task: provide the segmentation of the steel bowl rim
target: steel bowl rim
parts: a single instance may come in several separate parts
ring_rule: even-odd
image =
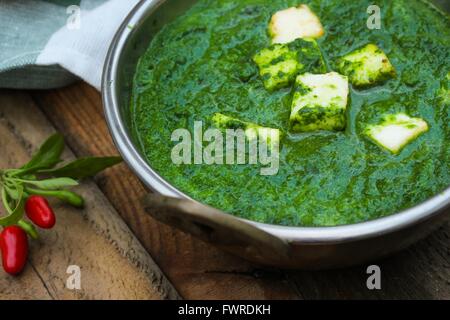
[[[102,83],[102,96],[105,116],[113,141],[127,164],[146,186],[155,191],[167,196],[192,199],[162,178],[145,160],[135,146],[127,132],[125,123],[121,116],[118,99],[118,91],[115,85],[116,76],[119,69],[119,60],[128,38],[135,27],[139,25],[145,15],[150,11],[156,10],[165,0],[145,0],[139,2],[125,19],[115,35],[109,49],[105,62]],[[316,243],[339,243],[366,239],[394,232],[420,223],[431,218],[442,210],[450,207],[450,187],[444,191],[420,204],[392,215],[360,223],[339,226],[323,227],[297,227],[266,224],[235,217],[236,219],[244,221],[289,242]]]

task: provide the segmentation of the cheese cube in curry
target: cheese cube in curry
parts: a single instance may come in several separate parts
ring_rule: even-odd
[[[313,39],[299,39],[288,44],[276,44],[262,50],[254,56],[254,62],[258,65],[261,77],[263,81],[265,88],[270,91],[286,87],[292,84],[299,73],[309,72],[320,73],[326,72],[326,66],[321,52],[317,42]]]
[[[233,129],[235,130],[240,129],[244,131],[245,135],[248,140],[254,140],[258,138],[262,141],[266,141],[270,145],[274,146],[275,144],[279,144],[281,135],[280,130],[273,128],[265,127],[249,122],[243,121],[239,119],[219,113],[215,113],[211,119],[213,123],[217,128],[222,129]]]
[[[263,82],[266,89],[271,91],[288,86],[293,80],[298,73],[299,65],[296,52],[290,51],[288,46],[280,45],[274,45],[265,49],[264,49],[257,54],[254,58],[255,63],[258,65]]]
[[[334,72],[324,74],[314,74],[308,73],[298,76],[296,80],[296,86],[293,98],[290,119],[290,127],[292,132],[306,132],[320,130],[337,131],[344,130],[346,126],[346,112],[349,90],[347,77]]]
[[[420,118],[414,118],[402,113],[386,115],[381,123],[376,125],[371,125],[366,128],[365,133],[368,137],[378,145],[394,154],[398,154],[406,145],[414,140],[429,129],[427,122]]]
[[[441,82],[441,87],[438,93],[439,100],[445,105],[450,105],[450,72],[448,72],[445,79]]]
[[[337,63],[338,69],[341,73],[349,77],[350,82],[356,87],[367,87],[382,83],[387,80],[396,76],[396,72],[395,69],[384,52],[374,44],[369,44],[361,48],[340,58]]]
[[[272,39],[272,43],[288,43],[300,38],[320,38],[324,33],[324,29],[319,19],[310,9],[307,5],[302,5],[290,8],[276,12],[272,17],[269,26],[269,33]]]

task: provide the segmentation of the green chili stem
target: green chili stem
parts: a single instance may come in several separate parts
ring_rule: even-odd
[[[34,239],[38,239],[39,237],[39,236],[34,226],[31,224],[21,219],[21,220],[18,221],[17,225],[23,229],[26,233],[30,235],[30,237]]]

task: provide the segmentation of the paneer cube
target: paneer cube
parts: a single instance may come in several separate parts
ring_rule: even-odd
[[[322,73],[326,72],[326,66],[320,49],[316,41],[312,39],[299,39],[291,43],[283,45],[276,44],[262,50],[254,56],[254,62],[258,65],[265,88],[270,91],[286,87],[292,84],[296,78],[297,74],[307,72]]]
[[[270,91],[276,90],[290,85],[293,81],[299,70],[298,53],[295,51],[290,51],[289,47],[284,45],[274,45],[265,49],[264,49],[254,56],[254,61],[258,66],[260,71],[260,75],[263,81],[265,88]]]
[[[325,74],[314,74],[308,73],[298,76],[296,80],[296,88],[293,97],[290,119],[290,128],[292,132],[306,132],[320,130],[337,131],[344,130],[346,126],[346,112],[349,90],[348,81],[347,77],[334,72]]]
[[[349,77],[350,82],[356,87],[367,87],[382,83],[387,80],[396,76],[396,72],[395,69],[384,52],[374,44],[369,44],[361,48],[340,58],[337,63],[338,69],[341,73]]]
[[[297,7],[292,7],[275,13],[272,17],[269,26],[269,33],[272,39],[272,43],[288,43],[300,38],[320,38],[324,33],[324,29],[319,19],[310,9],[307,5],[301,5]]]
[[[444,105],[450,105],[450,72],[448,72],[445,79],[442,82],[441,80],[441,85],[440,89],[438,93],[439,99]]]
[[[406,145],[414,140],[429,129],[427,122],[420,118],[414,118],[402,113],[392,114],[384,116],[383,120],[380,124],[368,126],[365,131],[365,134],[378,145],[394,154],[398,154]]]
[[[268,145],[274,146],[280,142],[281,133],[279,129],[270,128],[261,126],[253,123],[240,120],[236,118],[219,113],[215,113],[212,118],[212,121],[215,126],[220,129],[232,129],[236,130],[241,129],[244,131],[246,137],[249,141],[254,140],[259,138],[260,142],[265,140]]]

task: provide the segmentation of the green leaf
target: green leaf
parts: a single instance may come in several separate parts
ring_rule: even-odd
[[[11,208],[6,190],[3,187],[2,192],[2,199],[3,203],[9,214],[5,216],[0,217],[0,225],[4,227],[15,224],[23,217],[25,199],[23,196],[23,188],[19,200],[15,202],[15,207]]]
[[[52,168],[61,161],[60,157],[64,149],[64,140],[62,134],[56,133],[49,137],[43,144],[37,152],[30,161],[17,171],[16,175],[21,174],[33,172],[39,169],[47,169]]]
[[[119,157],[90,157],[86,158],[83,158],[76,160],[61,167],[47,170],[41,170],[40,173],[45,173],[55,177],[68,177],[79,180],[84,178],[91,177],[95,175],[103,170],[107,168],[115,165],[121,162],[123,160]]]
[[[17,201],[18,200],[19,200],[22,195],[23,191],[23,186],[20,184],[5,184],[4,187],[6,192],[10,198]]]
[[[37,179],[36,175],[28,174],[24,175],[22,175],[21,178],[27,180],[35,180]]]
[[[11,214],[13,211],[12,207],[11,209],[10,201],[8,197],[8,193],[7,193],[5,188],[3,187],[1,191],[1,196],[4,208],[5,208],[8,214]]]
[[[66,190],[43,190],[31,188],[26,187],[26,191],[30,194],[31,194],[43,196],[48,196],[55,197],[73,206],[80,208],[84,207],[84,199],[79,195],[73,192]]]
[[[62,188],[66,187],[77,186],[78,184],[79,183],[75,180],[70,178],[51,178],[53,179],[37,180],[31,180],[15,179],[17,180],[27,184],[35,186],[41,189],[48,190],[53,190]]]

